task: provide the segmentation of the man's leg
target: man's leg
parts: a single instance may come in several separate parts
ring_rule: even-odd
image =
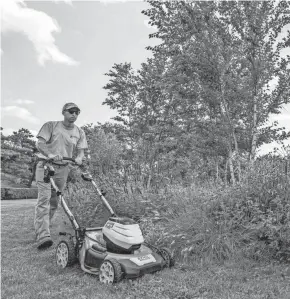
[[[58,166],[54,165],[55,173],[53,178],[57,186],[61,192],[63,192],[67,179],[69,170],[68,166]],[[50,222],[53,217],[57,209],[58,205],[58,197],[55,190],[53,189],[51,194],[50,203],[50,209],[49,216]]]
[[[45,183],[43,179],[44,179],[44,173],[43,162],[38,162],[36,170],[36,179],[38,190],[38,198],[37,203],[35,209],[35,213],[34,224],[36,236],[37,245],[39,249],[48,247],[52,245],[52,241],[50,236],[49,223],[49,202],[51,195],[51,183]]]

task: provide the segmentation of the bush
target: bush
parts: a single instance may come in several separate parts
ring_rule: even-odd
[[[289,175],[281,170],[280,163],[267,160],[262,162],[257,162],[254,168],[247,169],[247,174],[242,183],[236,186],[208,188],[197,188],[193,186],[189,188],[172,189],[169,197],[154,201],[155,208],[160,214],[160,220],[165,220],[155,227],[154,231],[147,235],[155,242],[168,246],[183,260],[206,259],[220,261],[241,255],[260,260],[278,259],[282,261],[290,262],[290,180]],[[150,220],[146,225],[150,227]]]
[[[209,212],[209,216],[213,218],[216,222],[227,223],[233,232],[239,231],[241,235],[242,249],[246,255],[256,259],[266,259],[277,258],[281,260],[290,261],[290,189],[289,176],[280,170],[279,163],[275,164],[271,161],[256,162],[255,168],[249,169],[246,177],[244,181],[241,185],[228,189],[228,192],[222,192],[219,196],[220,198],[213,203]]]
[[[1,188],[1,200],[14,199],[36,199],[38,196],[38,192],[37,188]]]

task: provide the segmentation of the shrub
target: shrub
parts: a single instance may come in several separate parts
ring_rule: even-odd
[[[241,232],[244,254],[256,259],[275,258],[290,261],[290,253],[289,249],[290,243],[290,188],[289,177],[279,169],[279,163],[275,164],[271,161],[264,161],[261,163],[256,163],[255,168],[249,169],[246,177],[241,185],[228,189],[229,192],[224,192],[220,194],[220,198],[212,204],[209,214],[217,222],[224,222],[228,224],[234,232],[239,231]]]
[[[1,200],[14,199],[36,199],[38,196],[38,192],[37,188],[1,188]]]

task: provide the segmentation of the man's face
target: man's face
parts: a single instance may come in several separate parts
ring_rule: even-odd
[[[63,114],[64,115],[64,119],[71,123],[74,123],[76,120],[80,112],[81,111],[77,108],[71,108],[66,110],[65,110]]]

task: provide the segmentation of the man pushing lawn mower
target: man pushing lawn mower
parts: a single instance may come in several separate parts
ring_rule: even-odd
[[[44,166],[47,159],[51,160],[54,168],[54,180],[58,189],[62,192],[65,186],[69,172],[69,162],[63,160],[63,157],[72,158],[74,151],[77,150],[77,157],[74,159],[76,164],[81,165],[84,157],[84,150],[88,147],[84,131],[74,124],[80,112],[79,107],[73,103],[68,103],[63,106],[62,113],[64,118],[63,121],[51,121],[44,124],[37,135],[37,149],[39,150],[38,161],[36,168],[35,178],[38,189],[38,199],[35,209],[34,228],[35,226],[36,240],[38,249],[43,249],[49,247],[53,244],[51,237],[49,228],[50,222],[56,211],[58,204],[58,200],[56,191],[51,189],[51,185],[50,181],[46,181],[44,175]]]
[[[56,263],[58,267],[63,268],[70,266],[78,261],[83,271],[91,274],[98,275],[100,281],[104,283],[115,283],[124,278],[132,278],[139,277],[147,273],[152,273],[174,265],[174,258],[167,248],[159,248],[145,242],[139,224],[126,217],[117,217],[115,213],[105,198],[103,192],[99,190],[91,175],[87,172],[81,175],[84,180],[91,182],[111,216],[103,227],[90,228],[86,227],[81,227],[67,205],[62,193],[66,182],[69,170],[68,160],[81,166],[87,144],[85,133],[74,124],[80,111],[74,103],[68,103],[63,108],[64,122],[49,122],[44,124],[37,136],[38,140],[37,146],[40,153],[36,171],[36,180],[38,188],[38,199],[35,211],[35,229],[38,249],[47,248],[53,244],[49,229],[49,224],[57,208],[59,201],[74,229],[74,234],[63,231],[58,233],[62,237],[56,247]],[[77,157],[72,159],[74,149],[77,149]]]
[[[82,270],[91,274],[98,275],[100,282],[109,284],[116,283],[125,278],[134,278],[139,277],[147,273],[152,273],[174,265],[174,258],[171,253],[167,248],[159,248],[145,242],[139,224],[129,218],[117,216],[104,196],[104,193],[100,191],[89,172],[82,173],[82,178],[86,181],[91,182],[101,200],[111,215],[106,223],[104,227],[81,227],[67,205],[65,199],[55,183],[53,178],[55,173],[54,169],[50,163],[50,158],[44,164],[45,175],[44,180],[50,182],[55,190],[61,205],[72,225],[74,233],[63,231],[58,233],[61,237],[56,247],[56,265],[61,268],[64,268],[72,265],[78,261]],[[63,160],[75,162],[73,158],[63,157]]]

